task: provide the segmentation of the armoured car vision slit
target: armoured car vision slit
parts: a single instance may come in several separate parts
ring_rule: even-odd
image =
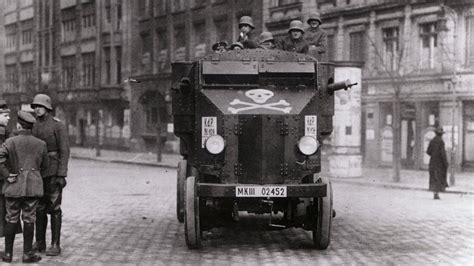
[[[331,183],[328,178],[321,177],[321,153],[320,148],[323,138],[332,132],[332,117],[334,113],[334,91],[352,86],[349,80],[342,82],[334,82],[334,67],[329,63],[320,63],[310,56],[277,50],[250,49],[238,51],[228,51],[221,54],[210,54],[195,62],[172,63],[174,132],[180,138],[182,159],[178,166],[177,191],[177,219],[185,224],[185,236],[188,247],[193,249],[201,247],[201,232],[215,227],[235,225],[239,220],[239,212],[266,214],[269,228],[299,227],[312,231],[314,247],[318,249],[326,249],[330,242],[331,221],[333,217]]]

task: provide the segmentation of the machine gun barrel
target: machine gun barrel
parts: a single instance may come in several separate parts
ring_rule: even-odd
[[[356,85],[359,83],[351,83],[350,79],[346,79],[348,80],[332,83],[327,85],[327,90],[330,95],[334,94],[334,92],[342,89],[346,90],[351,87]]]

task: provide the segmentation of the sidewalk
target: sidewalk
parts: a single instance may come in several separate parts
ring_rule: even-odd
[[[401,170],[401,181],[397,183],[392,181],[392,169],[388,168],[362,168],[363,175],[359,178],[332,178],[332,182],[337,183],[347,183],[355,185],[380,187],[394,189],[417,190],[427,191],[428,183],[429,176],[428,171],[412,170]],[[95,149],[89,148],[71,147],[71,158],[108,162],[123,163],[172,168],[176,168],[181,156],[177,154],[162,154],[162,162],[157,162],[156,154],[152,153],[138,153],[123,151],[105,150],[101,150],[101,156],[97,157]],[[455,186],[447,188],[446,193],[474,194],[474,172],[457,172],[455,175]],[[327,174],[327,171],[323,171],[323,175]],[[328,168],[323,166],[324,170]]]

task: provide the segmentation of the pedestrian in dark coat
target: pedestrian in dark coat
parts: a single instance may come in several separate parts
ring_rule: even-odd
[[[440,199],[438,192],[443,192],[448,185],[447,182],[447,175],[448,163],[446,155],[445,146],[442,136],[444,132],[442,128],[438,127],[435,131],[436,136],[430,141],[427,151],[427,154],[430,155],[429,168],[429,190],[434,192],[434,199]]]
[[[29,263],[41,261],[41,257],[35,254],[32,247],[34,234],[34,229],[36,218],[36,210],[39,200],[43,195],[43,177],[42,172],[48,165],[48,157],[45,142],[35,137],[31,134],[31,130],[35,121],[34,117],[26,111],[19,111],[17,127],[18,131],[18,135],[7,139],[0,149],[0,171],[3,176],[7,176],[2,189],[6,200],[6,207],[7,213],[5,219],[6,223],[5,230],[5,252],[2,258],[4,262],[12,262],[14,240],[21,214],[23,225],[23,263]]]
[[[276,45],[276,48],[281,50],[307,54],[309,46],[303,37],[304,33],[303,24],[300,20],[294,20],[290,22],[290,27],[288,31],[289,35],[280,40]]]
[[[69,157],[69,148],[68,137],[65,125],[51,115],[52,107],[50,96],[43,94],[39,94],[34,97],[31,107],[35,110],[37,118],[32,131],[34,136],[46,142],[47,149],[49,160],[49,164],[44,174],[44,188],[45,192],[39,203],[37,210],[36,229],[37,227],[35,249],[41,252],[46,250],[46,232],[48,219],[47,214],[51,214],[51,247],[46,251],[46,255],[51,256],[55,256],[61,254],[60,242],[62,219],[62,214],[61,205],[63,189],[66,185],[67,170]]]
[[[305,31],[304,39],[308,43],[309,47],[309,54],[314,57],[321,61],[322,55],[325,54],[327,45],[327,34],[325,30],[321,29],[320,24],[321,26],[322,22],[319,13],[314,13],[309,16],[307,22],[309,26]]]

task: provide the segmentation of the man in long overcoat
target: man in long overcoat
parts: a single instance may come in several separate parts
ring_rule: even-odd
[[[445,191],[445,188],[448,187],[447,180],[447,175],[448,163],[446,155],[445,146],[442,136],[444,132],[442,128],[438,127],[435,131],[436,136],[430,141],[427,151],[427,154],[430,155],[429,168],[429,190],[434,192],[434,199],[440,199],[439,194],[437,193]]]
[[[5,218],[6,223],[5,228],[5,252],[2,258],[3,262],[12,263],[14,239],[20,220],[20,215],[23,222],[23,263],[32,263],[40,261],[41,257],[35,254],[32,248],[36,215],[36,209],[40,197],[44,194],[42,171],[48,166],[48,156],[45,142],[32,136],[31,131],[35,120],[33,116],[27,112],[19,110],[17,127],[18,131],[18,135],[8,139],[2,145],[0,149],[0,172],[2,177],[6,177],[3,186],[2,191],[5,197],[7,212]]]
[[[34,248],[40,252],[44,252],[46,248],[46,232],[48,220],[47,214],[51,215],[51,246],[46,252],[46,256],[55,256],[61,254],[60,242],[62,219],[62,214],[61,205],[63,189],[66,185],[69,155],[69,148],[68,137],[65,125],[51,115],[53,109],[51,99],[48,95],[42,94],[37,94],[34,98],[31,106],[35,111],[37,118],[32,131],[34,136],[46,142],[47,149],[49,160],[49,164],[45,172],[44,179],[44,196],[40,199],[37,210],[36,229],[36,242]]]

